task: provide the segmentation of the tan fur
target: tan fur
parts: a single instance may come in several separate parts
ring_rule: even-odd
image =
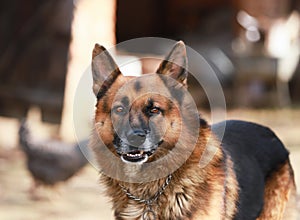
[[[282,220],[280,219],[289,220],[296,220],[297,211],[296,208],[295,185],[293,176],[293,172],[290,165],[290,161],[286,161],[281,167],[281,168],[276,171],[267,179],[264,198],[265,202],[264,207],[260,216],[257,220]]]
[[[137,180],[137,176],[147,179],[149,175],[159,176],[160,173],[173,167],[181,166],[171,173],[172,178],[169,184],[151,207],[157,216],[158,220],[211,220],[218,219],[225,220],[233,219],[238,210],[239,192],[240,190],[232,159],[228,154],[224,155],[220,141],[214,136],[209,125],[204,122],[195,132],[187,121],[182,119],[182,112],[188,111],[189,102],[187,94],[183,92],[179,98],[172,97],[172,89],[177,91],[185,91],[186,83],[186,74],[181,66],[186,65],[184,43],[177,43],[168,57],[175,65],[164,60],[159,68],[157,73],[169,75],[179,82],[167,81],[157,74],[142,77],[137,79],[133,77],[126,77],[121,74],[106,49],[96,44],[93,55],[94,92],[98,99],[95,117],[95,125],[90,144],[94,151],[101,171],[101,182],[106,188],[106,193],[111,199],[116,220],[141,220],[144,211],[148,208],[146,204],[132,200],[124,193],[124,188],[133,195],[142,199],[150,199],[159,191],[166,181],[167,175],[158,179],[145,182]],[[115,134],[114,129],[126,121],[130,121],[133,125],[138,125],[144,120],[148,120],[142,111],[149,99],[153,99],[154,104],[164,109],[163,116],[152,117],[151,121],[165,140],[161,144],[149,158],[147,163],[166,157],[170,160],[162,162],[161,166],[150,170],[137,164],[130,164],[122,162],[113,143]],[[287,212],[284,218],[284,210],[292,205],[287,203],[294,193],[293,174],[288,161],[267,178],[265,193],[265,205],[258,220],[275,219],[287,219]],[[130,103],[130,112],[121,116],[111,112],[114,104],[120,102],[125,95]],[[105,51],[107,60],[100,60],[96,57]],[[185,144],[179,144],[176,150],[174,149],[181,135]],[[188,157],[184,158],[184,152],[192,152]],[[105,173],[110,173],[119,178],[113,178]],[[124,181],[121,177],[126,177],[128,181]],[[104,76],[98,75],[104,72]],[[192,143],[194,138],[196,143]],[[180,163],[184,159],[184,164]]]
[[[221,219],[226,216],[227,217],[222,219],[231,219],[236,211],[236,204],[238,188],[230,158],[226,160],[227,170],[227,177],[225,177],[224,165],[222,161],[222,153],[219,149],[214,156],[213,160],[205,168],[199,169],[199,162],[207,143],[202,141],[212,138],[209,127],[201,130],[198,144],[190,158],[182,167],[172,174],[172,180],[162,196],[158,199],[157,203],[154,207],[159,219]],[[107,188],[107,195],[112,197],[113,207],[116,211],[116,215],[126,219],[140,219],[145,208],[145,204],[140,204],[132,200],[128,199],[124,192],[120,189],[120,184],[124,186],[133,194],[141,198],[148,198],[154,195],[163,184],[166,179],[162,179],[148,183],[138,183],[136,184],[121,182],[102,175],[101,180]],[[198,207],[205,207],[205,209],[201,209]]]

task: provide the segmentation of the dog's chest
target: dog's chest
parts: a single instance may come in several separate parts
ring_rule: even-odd
[[[175,193],[166,200],[159,201],[151,206],[148,206],[144,204],[140,204],[134,201],[130,200],[124,209],[118,212],[118,216],[125,220],[133,220],[154,219],[158,220],[163,219],[177,219],[179,218],[184,220],[189,218],[184,217],[186,212],[189,208],[189,203],[187,198],[185,194],[179,193]]]
[[[120,217],[125,220],[138,220],[142,219],[143,211],[144,213],[145,208],[143,204],[135,204],[137,203],[133,201],[129,201],[126,207],[118,213],[118,217]]]

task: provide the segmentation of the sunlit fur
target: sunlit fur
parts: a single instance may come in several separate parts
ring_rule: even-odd
[[[107,176],[107,170],[114,172],[118,176],[125,176],[132,180],[138,175],[146,178],[150,173],[139,164],[135,165],[129,165],[122,162],[114,144],[116,132],[121,133],[127,122],[136,123],[143,121],[147,124],[151,123],[156,129],[163,141],[148,159],[147,164],[156,161],[170,154],[180,137],[187,143],[194,146],[180,145],[178,151],[172,154],[172,158],[164,165],[166,169],[176,166],[184,159],[186,161],[172,173],[172,180],[161,196],[157,200],[153,208],[159,220],[216,219],[233,219],[239,211],[239,197],[241,190],[236,176],[235,165],[230,155],[225,155],[223,150],[221,141],[212,133],[211,128],[205,121],[199,117],[199,129],[196,136],[196,143],[192,143],[195,133],[182,115],[186,112],[191,111],[187,95],[186,88],[186,74],[181,67],[164,60],[157,71],[159,74],[145,75],[138,78],[134,77],[126,77],[121,74],[107,52],[105,56],[109,62],[97,59],[97,55],[106,50],[102,47],[96,44],[93,54],[94,91],[98,99],[96,106],[95,125],[90,144],[94,151],[101,170],[101,182],[106,188],[106,194],[111,198],[115,219],[123,220],[136,219],[142,219],[142,215],[146,208],[145,204],[129,199],[120,186],[125,187],[132,194],[140,198],[151,198],[165,182],[166,177],[161,178],[147,182],[128,182]],[[279,219],[283,214],[288,199],[293,192],[294,186],[292,171],[288,160],[279,166],[278,170],[274,170],[272,176],[267,183],[265,190],[265,204],[262,214],[258,219]],[[183,65],[187,63],[184,44],[180,41],[175,46],[167,58]],[[116,115],[112,110],[126,95],[130,104],[130,109],[125,115]],[[160,114],[150,117],[142,111],[150,100],[164,110]],[[201,156],[205,157],[206,152],[215,152],[209,163],[204,166],[200,166]],[[167,82],[159,75],[164,74],[173,78],[176,82]],[[272,201],[272,195],[274,191],[280,192],[276,197],[276,201]],[[113,73],[105,73],[105,69],[112,69],[116,68]],[[159,174],[160,168],[156,170],[151,170],[151,174]],[[283,177],[284,184],[277,184],[277,180]],[[191,151],[190,155],[183,159],[185,151]],[[104,83],[99,74],[106,74]],[[108,159],[112,152],[116,160]],[[120,163],[123,168],[118,170]],[[100,89],[99,93],[95,88]],[[99,65],[104,65],[100,69]]]

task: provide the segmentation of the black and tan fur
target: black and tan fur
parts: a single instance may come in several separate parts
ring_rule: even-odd
[[[97,99],[95,119],[95,127],[90,144],[94,151],[98,162],[101,169],[105,170],[101,176],[101,181],[106,187],[106,193],[111,198],[116,219],[141,219],[146,207],[145,203],[139,203],[127,197],[120,185],[124,187],[134,195],[140,198],[150,198],[157,192],[164,183],[167,176],[148,182],[140,182],[134,178],[137,175],[146,177],[150,174],[145,165],[168,155],[176,144],[181,133],[188,144],[194,134],[185,120],[181,116],[181,111],[189,111],[189,104],[186,97],[187,75],[185,68],[187,62],[185,45],[179,41],[161,64],[155,74],[146,75],[139,77],[126,77],[122,75],[119,69],[105,48],[96,44],[93,53],[92,69],[94,82],[93,89]],[[173,179],[153,207],[158,219],[162,220],[189,219],[244,219],[293,219],[292,206],[295,190],[293,172],[289,162],[288,153],[279,139],[267,128],[256,124],[239,121],[227,121],[224,138],[222,134],[222,123],[211,126],[199,117],[200,128],[197,132],[196,144],[187,160],[177,169],[171,173]],[[140,134],[144,138],[133,140],[143,142],[146,138],[153,146],[147,145],[143,151],[138,151],[139,146],[132,146],[122,139],[132,137],[132,132],[142,132],[148,129],[150,134],[154,129],[156,135]],[[135,166],[126,164],[126,157],[121,160],[122,155],[134,150],[140,152],[149,151],[146,162]],[[182,155],[180,153],[191,148],[180,145],[178,152],[174,154],[164,166],[175,166]],[[201,156],[205,157],[205,152],[216,151],[209,163],[205,166],[199,166]],[[107,170],[114,172],[118,176],[127,176],[134,181],[125,181],[107,176]],[[161,76],[166,76],[175,80],[170,82]],[[163,96],[157,93],[169,94],[170,98]],[[112,154],[115,160],[110,160]]]

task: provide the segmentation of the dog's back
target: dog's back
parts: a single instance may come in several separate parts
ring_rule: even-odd
[[[273,208],[264,201],[274,201],[274,203],[280,210],[280,206],[275,202],[276,196],[272,195],[277,189],[277,195],[282,202],[286,201],[287,197],[294,188],[293,172],[290,166],[288,157],[289,153],[279,139],[269,128],[254,123],[232,120],[219,123],[212,126],[212,130],[218,137],[221,141],[224,154],[228,157],[230,157],[233,162],[238,184],[240,189],[238,203],[238,212],[235,219],[254,219],[258,217],[266,218],[269,214],[271,218],[272,213],[268,213],[268,208]],[[268,199],[271,196],[275,198]]]

